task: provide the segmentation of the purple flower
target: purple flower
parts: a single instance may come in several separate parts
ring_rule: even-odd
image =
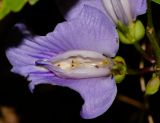
[[[82,10],[80,15],[75,19],[65,22],[58,24],[54,30],[54,31],[49,33],[45,36],[34,36],[36,37],[29,36],[23,39],[23,41],[21,45],[15,48],[8,49],[6,53],[9,60],[13,67],[12,72],[19,74],[26,77],[30,82],[29,86],[32,91],[35,86],[39,84],[44,83],[68,87],[76,91],[81,95],[84,100],[84,102],[81,113],[82,117],[87,119],[94,118],[100,115],[106,111],[111,105],[116,96],[117,90],[114,78],[112,78],[111,71],[113,64],[111,57],[114,57],[118,49],[119,45],[117,41],[117,34],[115,30],[115,27],[105,15],[100,11],[88,6],[84,6]],[[22,30],[25,28],[21,28]],[[27,34],[29,34],[26,30]]]
[[[127,24],[135,20],[137,16],[145,13],[147,8],[146,1],[147,0],[57,0],[57,3],[60,8],[60,9],[64,15],[67,20],[77,17],[81,11],[84,5],[88,5],[96,8],[100,10],[108,16],[110,16],[110,17],[114,23],[118,23],[116,22],[120,21],[125,24]]]

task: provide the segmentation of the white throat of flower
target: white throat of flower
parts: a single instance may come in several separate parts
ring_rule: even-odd
[[[120,21],[125,24],[128,24],[132,22],[132,17],[131,8],[129,0],[103,0],[104,6],[107,12],[111,18],[114,22],[115,23],[116,23],[117,25],[118,21]]]
[[[38,60],[37,59],[36,64],[45,68],[49,70],[55,74],[56,75],[62,78],[70,78],[77,79],[90,78],[107,76],[111,75],[111,71],[113,64],[112,60],[109,58],[99,53],[93,51],[79,50],[74,50],[72,51],[68,51],[58,55],[57,56],[52,58],[53,59],[46,59]]]

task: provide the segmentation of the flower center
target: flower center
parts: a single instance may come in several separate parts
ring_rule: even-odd
[[[37,59],[36,64],[42,66],[46,68],[52,72],[56,75],[63,78],[78,78],[76,79],[89,78],[96,77],[109,76],[111,73],[111,69],[113,65],[113,63],[111,59],[99,53],[92,51],[74,50],[72,51],[68,51],[61,54],[59,54],[51,59],[46,59],[38,60]]]
[[[124,23],[124,24],[128,24],[132,22],[132,18],[131,9],[130,5],[129,0],[103,0],[104,6],[107,12],[110,16],[114,22],[115,23],[117,24],[119,20],[120,21]]]

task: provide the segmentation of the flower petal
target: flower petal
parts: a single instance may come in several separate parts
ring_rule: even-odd
[[[107,14],[104,7],[103,8],[103,4],[101,0],[56,0],[56,2],[60,10],[64,16],[64,17],[66,20],[70,20],[74,18],[78,17],[84,6],[85,5],[86,5],[96,8],[100,10],[106,14]]]
[[[7,58],[8,58],[10,63],[11,63],[13,67],[11,71],[15,73],[19,74],[26,77],[32,72],[48,72],[48,70],[41,67],[35,66],[35,61],[40,57],[45,58],[49,57],[48,58],[50,57],[46,55],[45,56],[41,56],[43,55],[39,53],[40,54],[35,54],[35,53],[31,51],[30,54],[28,51],[28,53],[24,50],[16,48],[11,48],[6,51]]]
[[[88,79],[64,79],[58,78],[55,76],[49,75],[51,76],[41,77],[36,77],[33,75],[32,75],[28,78],[32,80],[32,81],[30,84],[30,89],[33,90],[35,86],[35,85],[43,83],[51,84],[56,85],[65,86],[63,87],[68,87],[80,93],[80,94],[84,100],[84,104],[81,111],[81,116],[86,119],[89,119],[94,118],[102,114],[106,111],[107,111],[113,102],[113,101],[115,98],[117,91],[116,85],[113,78],[109,77],[96,78]]]
[[[145,13],[147,8],[147,0],[129,0],[131,6],[132,16],[134,20],[135,20],[138,15],[141,15]]]
[[[65,18],[65,19],[70,20],[74,18],[78,17],[84,5],[92,6],[93,7],[98,9],[102,12],[106,14],[107,18],[108,16],[108,15],[105,8],[103,3],[102,0],[56,0],[57,4]],[[130,3],[132,15],[133,20],[135,20],[138,15],[141,15],[145,13],[147,8],[147,1],[145,0],[128,0]]]
[[[52,43],[59,48],[61,48],[62,51],[75,50],[89,50],[98,52],[106,55],[110,57],[116,56],[115,55],[119,47],[119,43],[117,42],[118,38],[115,28],[115,27],[109,19],[99,10],[92,7],[86,6],[84,6],[80,15],[75,19],[64,23],[58,24],[54,31],[54,32],[47,34],[48,40],[52,41]],[[53,42],[53,39],[57,39],[58,40],[54,40]]]
[[[19,47],[15,48],[10,48],[6,51],[6,55],[9,61],[12,65],[13,67],[11,71],[13,72],[21,75],[27,77],[30,73],[35,72],[40,72],[44,73],[48,72],[48,70],[38,66],[35,66],[35,62],[39,59],[49,58],[47,59],[49,59],[56,55],[55,54],[51,49],[45,47],[45,46],[46,45],[42,46],[35,42],[39,39],[44,40],[40,38],[42,37],[40,36],[38,37],[34,38],[36,39],[29,37],[31,38],[28,38],[24,39],[22,43]]]
[[[18,23],[13,26],[18,29],[23,35],[24,37],[28,37],[32,36],[31,32],[27,29],[26,25],[22,23]]]

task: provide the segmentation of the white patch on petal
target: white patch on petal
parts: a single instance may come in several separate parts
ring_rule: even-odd
[[[119,23],[117,22],[120,21],[125,24],[130,24],[128,23],[132,22],[132,17],[131,8],[129,0],[103,0],[104,6],[107,12],[115,23]]]
[[[44,72],[48,72],[48,69],[45,68],[41,66],[36,66],[37,70]]]
[[[115,23],[119,22],[118,21],[118,19],[116,15],[112,5],[111,0],[103,0],[104,6],[106,10],[114,22]]]
[[[93,51],[74,50],[73,51],[69,51],[58,55],[52,59],[48,60],[43,59],[36,62],[37,64],[43,66],[58,76],[64,78],[72,78],[76,79],[89,78],[97,77],[108,76],[111,74],[111,69],[113,64],[111,59],[104,56],[103,55]]]
[[[70,57],[77,56],[86,57],[97,58],[102,59],[107,58],[101,54],[94,51],[80,50],[72,50],[70,51],[65,52],[62,54],[58,55],[52,59],[53,63],[55,61],[57,61],[69,58]]]
[[[128,23],[131,23],[132,21],[131,7],[129,1],[130,0],[121,0],[122,5],[127,18],[128,18]]]

